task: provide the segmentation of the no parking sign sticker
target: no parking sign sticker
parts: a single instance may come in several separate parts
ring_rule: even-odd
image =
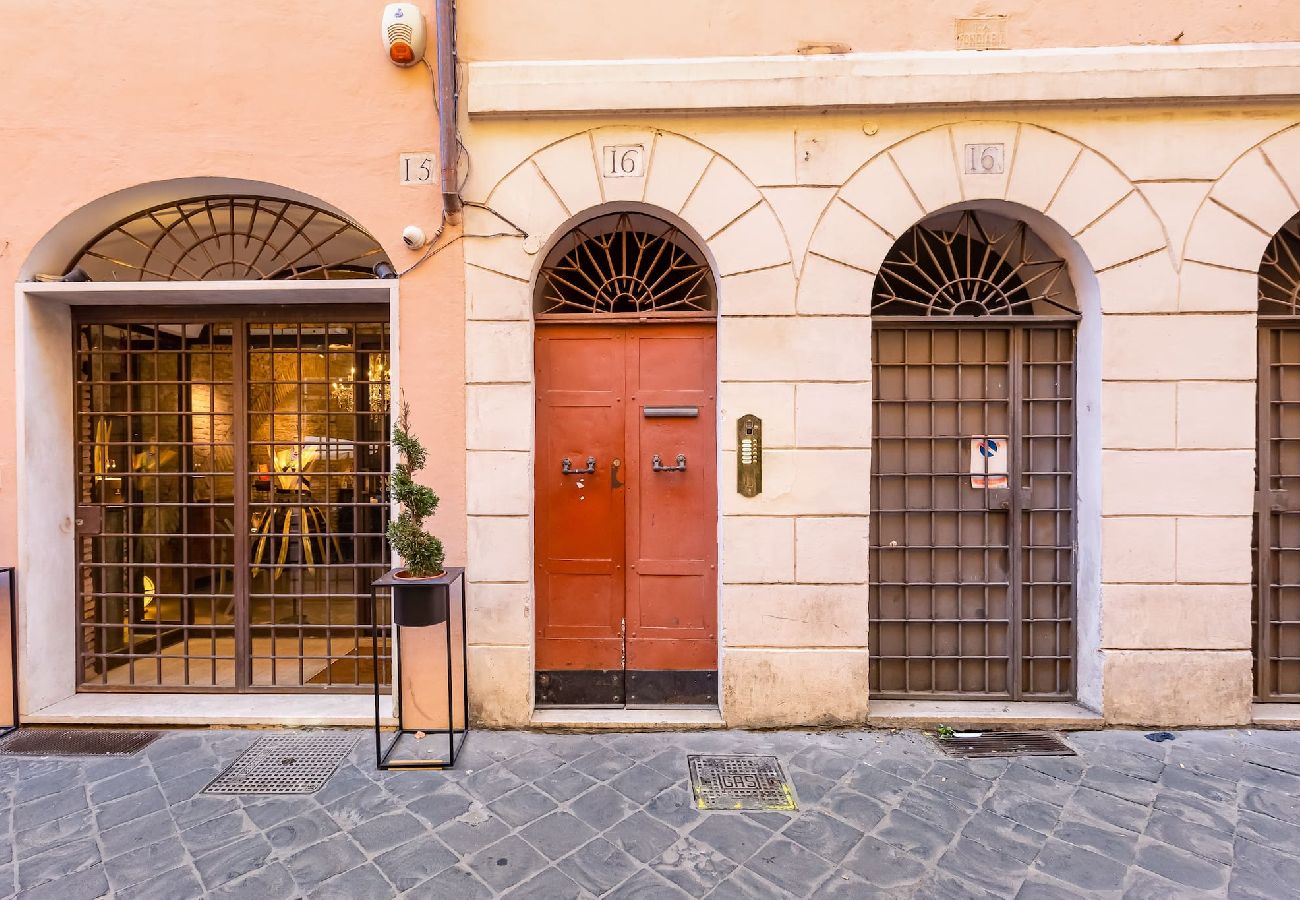
[[[1006,488],[1008,484],[1008,441],[1006,436],[979,435],[970,438],[970,460],[971,486],[977,489],[991,489]]]

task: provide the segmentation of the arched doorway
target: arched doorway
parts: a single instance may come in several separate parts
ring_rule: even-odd
[[[1300,215],[1295,216],[1274,235],[1259,266],[1258,410],[1257,469],[1253,623],[1256,699],[1265,702],[1300,702],[1300,500],[1300,408]]]
[[[870,645],[872,697],[889,699],[1067,699],[1075,691],[1075,342],[1079,308],[1066,265],[1023,221],[983,211],[959,210],[934,215],[910,229],[893,245],[878,273],[872,298],[874,402],[871,543]]]
[[[386,623],[368,621],[369,583],[387,568],[385,474],[388,470],[390,315],[387,304],[239,306],[237,292],[213,305],[97,304],[72,307],[77,523],[77,686],[80,691],[358,691],[389,677],[369,664],[375,640],[388,656]],[[186,198],[139,210],[100,231],[67,264],[76,280],[117,283],[373,279],[387,259],[378,242],[352,222],[323,208],[286,198],[232,194]]]
[[[716,704],[717,691],[716,293],[713,274],[701,251],[679,228],[650,214],[619,212],[598,216],[571,229],[551,248],[540,269],[535,292],[536,442],[535,467],[536,701],[538,706],[615,706]]]

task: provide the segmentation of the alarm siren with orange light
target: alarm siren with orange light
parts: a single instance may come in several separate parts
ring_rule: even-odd
[[[424,58],[426,43],[426,30],[424,18],[418,7],[411,3],[391,3],[385,7],[382,23],[382,38],[389,57],[394,64],[404,67],[415,65]]]

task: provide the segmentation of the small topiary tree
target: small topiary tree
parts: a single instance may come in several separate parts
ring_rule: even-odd
[[[393,429],[393,444],[400,458],[394,469],[390,483],[393,496],[401,507],[400,514],[388,525],[387,538],[392,548],[405,563],[407,572],[411,577],[428,578],[443,573],[444,549],[440,539],[426,532],[423,527],[423,520],[435,512],[439,499],[432,489],[413,481],[413,474],[424,468],[428,452],[411,432],[409,421],[409,404],[402,398],[399,415]]]

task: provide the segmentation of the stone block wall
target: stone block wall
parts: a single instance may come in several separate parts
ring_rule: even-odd
[[[477,123],[468,137],[489,161],[470,184],[532,237],[466,241],[469,563],[472,598],[480,620],[470,634],[477,714],[487,724],[524,725],[531,711],[532,601],[532,278],[549,242],[578,221],[619,206],[643,204],[683,224],[710,254],[719,276],[719,474],[723,711],[729,725],[752,726],[862,722],[869,711],[867,617],[871,450],[870,298],[875,272],[895,239],[924,216],[961,203],[1019,213],[1068,259],[1085,309],[1080,348],[1080,424],[1080,527],[1079,578],[1080,698],[1122,724],[1231,724],[1250,721],[1251,526],[1254,486],[1255,272],[1268,237],[1300,207],[1300,139],[1281,113],[1264,124],[1249,115],[1220,128],[1191,162],[1169,152],[1145,154],[1153,140],[1174,141],[1179,128],[1207,141],[1204,121],[1150,121],[1061,112],[1026,121],[992,121],[937,114],[864,121],[851,116],[669,121],[656,128],[565,123]],[[735,419],[747,412],[765,422],[764,492],[752,499],[734,492]],[[640,179],[601,177],[598,148],[610,143],[646,145],[648,174]],[[966,143],[1003,143],[1006,171],[993,175],[966,175],[960,151]],[[471,209],[471,231],[497,231],[499,223]]]

